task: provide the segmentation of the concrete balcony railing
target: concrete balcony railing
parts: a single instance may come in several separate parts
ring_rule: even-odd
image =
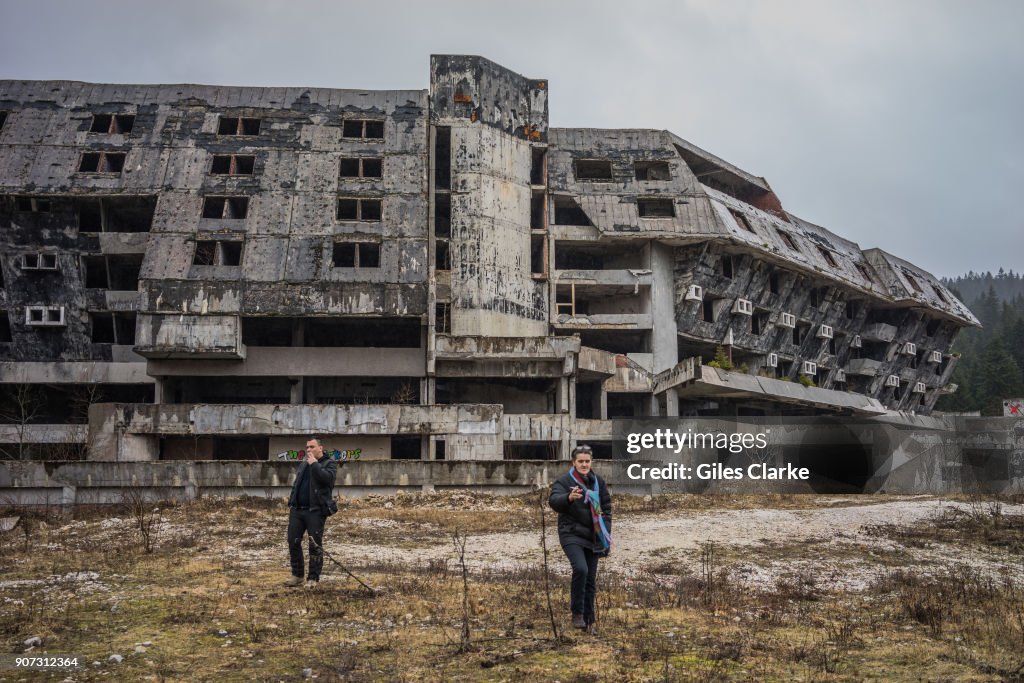
[[[88,426],[84,424],[32,424],[28,425],[4,424],[0,427],[0,443],[85,443],[88,435]]]
[[[555,277],[558,284],[593,285],[606,285],[636,287],[648,287],[652,285],[653,276],[650,270],[629,269],[585,270],[555,270]]]
[[[568,438],[571,430],[571,419],[569,415],[563,414],[514,414],[502,416],[503,438],[508,441],[528,441],[535,442],[558,441]]]
[[[847,364],[846,371],[848,375],[876,376],[883,362],[877,360],[863,358],[849,360]]]
[[[653,317],[650,313],[630,314],[595,314],[585,315],[578,313],[574,316],[562,312],[551,322],[558,328],[579,330],[590,329],[621,329],[626,330],[651,329],[653,325]]]
[[[864,339],[870,341],[893,342],[898,331],[896,326],[883,323],[875,323],[864,326],[859,335]]]

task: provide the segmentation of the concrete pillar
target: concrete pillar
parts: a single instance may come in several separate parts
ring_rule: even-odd
[[[166,378],[158,376],[154,378],[154,404],[161,404],[165,402],[165,384]]]
[[[600,404],[599,409],[600,420],[608,420],[607,392],[602,386],[600,389],[598,399]]]
[[[421,405],[433,405],[436,400],[436,379],[433,377],[427,377],[420,380],[420,385]]]
[[[569,412],[569,378],[564,376],[559,378],[557,389],[556,408],[555,412],[564,414]]]
[[[656,373],[672,368],[678,361],[678,333],[675,314],[674,255],[672,247],[652,241],[650,252],[650,267],[652,271],[652,280],[650,309],[653,319],[653,328],[651,337],[653,362],[651,370]]]
[[[647,416],[654,417],[660,416],[660,409],[658,396],[652,394],[646,397],[648,405]]]
[[[679,417],[679,400],[678,395],[674,389],[670,389],[665,392],[666,404],[666,417]]]
[[[290,404],[297,405],[304,403],[304,377],[289,377],[289,381],[291,382],[290,395]]]

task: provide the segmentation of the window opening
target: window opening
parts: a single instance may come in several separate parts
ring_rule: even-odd
[[[638,199],[638,213],[640,217],[653,218],[670,218],[675,216],[674,204],[671,199],[662,199]]]
[[[261,126],[261,120],[257,118],[237,117],[227,117],[221,116],[219,122],[218,135],[233,136],[255,136],[259,135]]]
[[[211,174],[218,175],[252,175],[254,172],[255,160],[255,155],[214,155],[211,167]]]
[[[578,181],[609,181],[613,179],[611,161],[609,160],[575,159],[575,176]]]

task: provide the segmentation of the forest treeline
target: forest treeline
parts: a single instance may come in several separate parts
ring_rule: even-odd
[[[1024,397],[1024,287],[1024,276],[1000,269],[997,274],[970,272],[963,276],[942,280],[971,310],[982,324],[982,329],[972,328],[962,331],[951,349],[962,356],[951,380],[959,386],[956,393],[941,398],[935,409],[945,411],[981,411],[983,415],[1002,415],[1002,400],[1008,398],[1020,398]]]

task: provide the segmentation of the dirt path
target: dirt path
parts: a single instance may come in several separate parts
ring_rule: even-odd
[[[711,540],[734,561],[738,580],[757,585],[770,585],[788,573],[814,575],[822,587],[862,588],[887,567],[918,565],[924,569],[962,562],[977,570],[997,574],[1008,571],[1021,575],[1024,568],[997,551],[983,551],[965,556],[963,549],[937,545],[926,548],[909,548],[882,536],[868,533],[867,527],[878,525],[909,525],[937,515],[950,506],[967,509],[969,505],[925,497],[862,505],[808,509],[687,510],[649,515],[635,514],[614,522],[615,549],[611,557],[602,564],[603,568],[630,574],[651,563],[682,563],[694,570],[699,566],[699,546]],[[466,550],[470,565],[478,570],[512,568],[521,563],[537,563],[542,558],[537,533],[511,532],[471,537]],[[449,538],[439,536],[437,545],[409,550],[347,543],[339,533],[327,546],[349,561],[391,561],[410,565],[453,556]],[[558,571],[565,563],[553,530],[549,530],[549,543]],[[1003,506],[1006,513],[1021,514],[1024,506]],[[879,555],[893,556],[880,562]]]

